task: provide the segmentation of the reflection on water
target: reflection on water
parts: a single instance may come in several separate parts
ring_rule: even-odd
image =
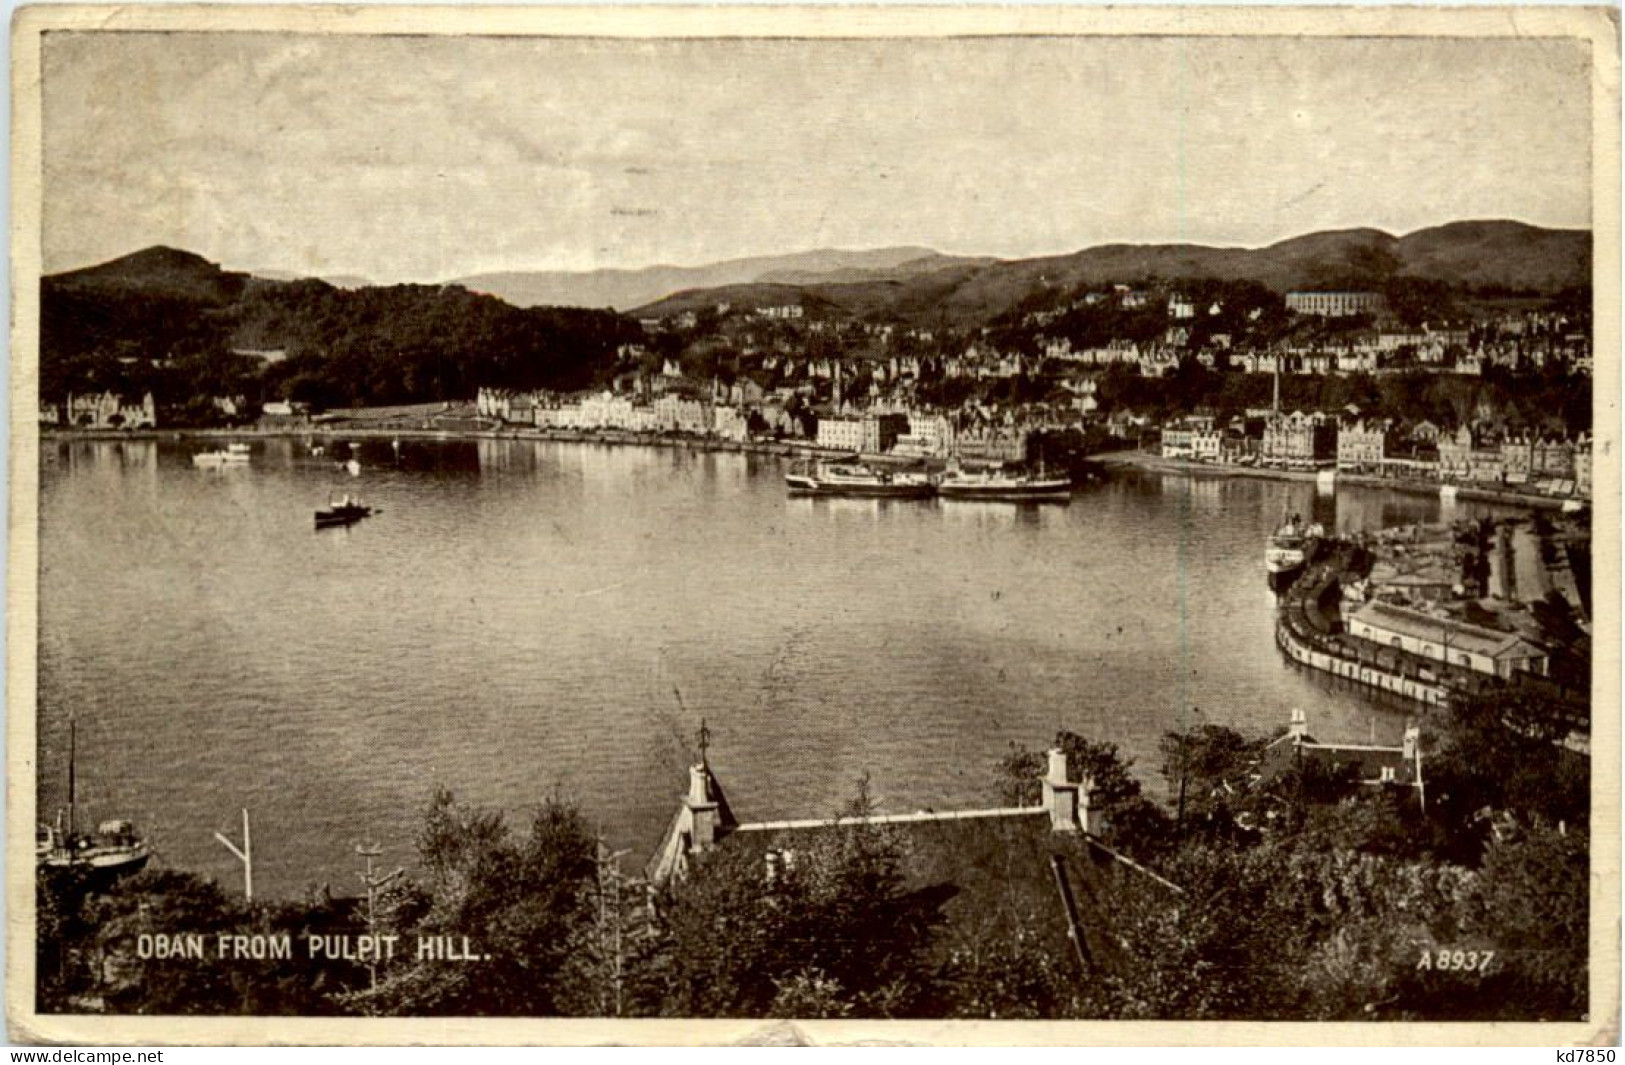
[[[789,498],[780,461],[765,456],[527,441],[358,441],[359,479],[345,473],[346,443],[256,438],[249,468],[219,472],[192,467],[199,442],[46,442],[41,462],[40,804],[47,814],[65,799],[66,715],[78,714],[81,794],[91,816],[130,816],[154,833],[166,861],[228,878],[232,859],[210,839],[248,805],[256,822],[256,877],[273,896],[316,882],[351,883],[354,839],[376,836],[398,862],[409,860],[417,818],[435,784],[520,817],[556,785],[575,797],[618,846],[651,847],[681,790],[700,713],[716,735],[711,757],[742,817],[808,816],[837,810],[866,771],[883,809],[952,808],[993,799],[992,766],[1012,742],[1041,747],[1063,726],[1118,743],[1158,795],[1157,738],[1192,715],[1257,733],[1275,728],[1299,705],[1322,738],[1396,739],[1404,717],[1282,661],[1271,640],[1273,609],[1262,571],[1263,540],[1285,512],[1301,512],[1340,530],[1438,517],[1438,501],[1358,488],[1318,497],[1312,483],[1127,474],[1077,492],[1070,506]],[[313,534],[312,509],[349,490],[382,510],[350,528]]]

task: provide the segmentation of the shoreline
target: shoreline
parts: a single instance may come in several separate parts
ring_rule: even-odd
[[[1258,479],[1316,482],[1319,474],[1306,471],[1219,465],[1170,458],[1139,451],[1116,451],[1090,457],[1107,468],[1127,468],[1192,476],[1223,477],[1246,477]],[[1558,510],[1569,500],[1544,495],[1457,485],[1457,498],[1537,509]],[[1438,498],[1442,485],[1438,482],[1338,472],[1335,484],[1383,489]]]
[[[734,441],[688,435],[671,435],[612,430],[567,430],[514,427],[479,429],[462,427],[449,429],[322,426],[261,428],[257,427],[118,430],[65,429],[41,426],[40,440],[133,441],[185,440],[294,439],[314,438],[339,439],[458,441],[503,440],[575,443],[681,449],[721,453],[744,453],[796,458],[850,458],[851,451],[829,449],[798,441]]]
[[[101,430],[40,426],[40,439],[106,441],[319,438],[398,439],[444,441],[519,440],[682,449],[718,453],[741,453],[805,459],[848,459],[853,452],[823,448],[805,441],[732,441],[700,436],[609,430],[536,429],[519,426],[485,429],[463,427],[442,429],[326,426]],[[1278,481],[1318,482],[1317,472],[1215,464],[1163,457],[1144,451],[1121,450],[1088,456],[1088,460],[1108,469],[1130,469],[1197,477],[1248,478]],[[1570,500],[1541,495],[1458,485],[1456,498],[1536,509],[1557,510]],[[1335,483],[1382,489],[1438,498],[1441,486],[1438,482],[1338,472]]]

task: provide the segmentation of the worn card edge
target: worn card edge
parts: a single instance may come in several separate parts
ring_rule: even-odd
[[[1596,7],[1412,8],[1154,7],[616,7],[174,6],[52,4],[19,8],[12,26],[12,290],[7,619],[6,1017],[14,1042],[145,1045],[184,1044],[301,1045],[597,1044],[705,1045],[784,1040],[822,1044],[874,1042],[950,1045],[1617,1045],[1620,1039],[1619,566],[1620,465],[1619,10]],[[1611,594],[1597,597],[1593,684],[1590,963],[1592,1017],[1586,1021],[1536,1024],[1446,1022],[1367,1024],[1295,1022],[618,1020],[430,1018],[116,1017],[37,1014],[34,1010],[32,827],[34,816],[38,518],[37,325],[41,252],[41,36],[51,30],[666,37],[877,38],[1066,35],[1573,37],[1592,44],[1594,352],[1594,386],[1595,514],[1613,519],[1593,527],[1594,583]]]

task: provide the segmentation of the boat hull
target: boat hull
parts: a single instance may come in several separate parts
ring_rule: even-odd
[[[923,499],[931,497],[935,490],[931,484],[876,484],[872,485],[835,483],[809,478],[787,477],[787,486],[793,494],[802,495],[874,498]]]
[[[319,529],[352,525],[370,516],[374,512],[369,508],[352,508],[343,510],[316,511],[314,517],[315,527]]]
[[[40,870],[52,873],[76,872],[99,877],[116,877],[134,874],[146,867],[152,855],[145,843],[132,846],[94,847],[78,852],[56,849],[37,856],[37,865]]]
[[[1047,502],[1068,503],[1071,496],[1071,486],[1070,481],[1059,480],[1017,484],[962,484],[942,483],[937,488],[938,494],[945,499],[966,500],[981,500],[999,502]]]

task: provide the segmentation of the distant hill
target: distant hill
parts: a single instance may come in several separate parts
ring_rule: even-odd
[[[629,308],[652,303],[676,292],[758,282],[802,283],[852,273],[871,279],[877,276],[903,276],[931,268],[930,264],[948,265],[960,261],[922,247],[897,247],[862,251],[826,249],[777,256],[744,258],[697,266],[658,265],[639,269],[620,269],[583,272],[506,272],[472,275],[452,282],[491,295],[518,306],[569,306]]]
[[[102,264],[54,275],[50,279],[59,289],[83,292],[115,292],[138,293],[146,297],[216,304],[231,303],[242,293],[249,279],[247,274],[224,271],[216,264],[196,254],[163,246],[154,246]]]
[[[1000,261],[992,257],[960,257],[932,254],[886,267],[867,267],[849,266],[826,270],[798,269],[769,271],[756,279],[760,282],[811,285],[901,281],[954,268],[987,266]]]
[[[631,317],[657,317],[711,309],[720,303],[727,303],[734,311],[746,311],[766,307],[801,305],[809,318],[851,315],[852,309],[844,303],[825,298],[813,287],[793,284],[771,283],[743,283],[680,291],[637,309],[626,312]]]
[[[319,275],[314,278],[334,287],[344,289],[356,289],[373,286],[375,282],[359,275],[343,274]],[[273,269],[256,269],[251,272],[253,277],[260,280],[284,282],[306,280],[306,276],[289,271]]]
[[[280,281],[230,272],[196,254],[157,246],[96,266],[41,279],[40,370],[42,398],[59,402],[67,393],[109,389],[131,396],[153,391],[167,421],[210,416],[212,396],[235,394],[296,397],[327,408],[472,398],[478,386],[574,389],[594,385],[612,371],[618,347],[643,338],[637,323],[612,313],[584,308],[519,308],[455,285],[370,286],[349,290],[315,279]],[[281,349],[288,355],[269,367],[236,353],[245,349]]]
[[[1418,231],[1399,240],[1399,253],[1405,272],[1455,283],[1499,284],[1514,288],[1529,288],[1549,292],[1576,285],[1590,285],[1592,265],[1592,233],[1581,230],[1554,230],[1507,221],[1468,221]]]
[[[859,316],[888,316],[919,324],[973,325],[994,319],[1039,289],[1150,279],[1206,278],[1257,281],[1279,291],[1326,286],[1377,285],[1394,274],[1416,275],[1459,285],[1498,285],[1547,293],[1590,282],[1592,237],[1588,231],[1546,229],[1508,221],[1457,222],[1399,237],[1374,229],[1327,231],[1304,235],[1256,249],[1177,244],[1097,246],[1066,255],[1014,260],[956,260],[938,256],[937,265],[900,264],[882,277],[866,279],[835,271],[821,276],[776,274],[781,281],[802,277],[796,284],[808,293]],[[691,308],[730,298],[698,289],[637,309],[638,315],[668,314],[667,307]]]

